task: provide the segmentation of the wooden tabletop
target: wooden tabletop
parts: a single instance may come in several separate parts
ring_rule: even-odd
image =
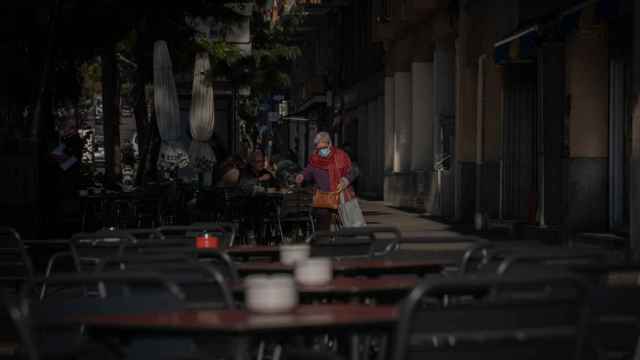
[[[237,257],[270,257],[275,259],[279,258],[279,246],[255,245],[239,245],[227,249],[226,251],[230,256]]]
[[[439,273],[446,265],[450,265],[451,259],[404,260],[397,260],[375,259],[363,258],[361,259],[353,259],[333,260],[333,267],[334,273],[345,275],[372,275],[397,274],[401,273],[410,274]],[[278,262],[252,262],[248,263],[239,263],[235,265],[240,274],[244,275],[260,273],[274,273],[293,272],[294,266],[285,264]]]
[[[141,330],[195,332],[230,334],[245,334],[257,333],[307,330],[312,329],[321,330],[346,328],[351,329],[392,326],[397,321],[399,310],[394,306],[378,306],[335,304],[328,305],[301,305],[289,312],[270,314],[255,313],[247,310],[189,310],[173,312],[135,315],[85,317],[69,320],[73,324],[83,324],[90,328],[101,330],[137,331]]]
[[[360,295],[381,294],[397,292],[407,292],[414,288],[419,282],[419,277],[411,275],[383,275],[383,276],[368,278],[344,277],[336,277],[330,283],[323,285],[309,285],[297,284],[297,290],[302,295]],[[235,293],[244,293],[244,288],[243,284],[238,284],[232,288]]]
[[[28,247],[32,246],[35,247],[68,247],[70,243],[69,239],[43,239],[41,240],[25,240],[24,239],[23,244]]]

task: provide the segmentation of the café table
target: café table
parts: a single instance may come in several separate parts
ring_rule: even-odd
[[[69,239],[42,239],[40,240],[24,240],[23,243],[26,247],[68,247],[69,245]]]
[[[88,219],[91,216],[99,216],[95,220],[99,221],[102,227],[115,226],[119,226],[118,222],[123,220],[123,216],[120,212],[124,209],[130,210],[137,209],[131,212],[140,215],[138,208],[144,203],[149,204],[148,206],[154,210],[147,215],[151,218],[152,223],[159,224],[161,219],[160,211],[163,195],[150,193],[142,189],[136,189],[132,191],[113,191],[107,190],[80,196],[81,202],[81,230],[86,232]]]
[[[227,254],[233,258],[243,260],[245,261],[254,258],[259,258],[263,259],[266,258],[270,260],[275,261],[279,259],[279,246],[257,245],[239,245],[226,249]]]
[[[392,274],[416,274],[421,275],[428,274],[439,273],[443,270],[445,266],[451,265],[451,259],[404,260],[374,259],[369,258],[349,259],[345,259],[333,258],[332,266],[335,275],[352,276],[376,276]],[[295,270],[293,265],[284,264],[280,262],[249,262],[245,263],[236,263],[236,269],[241,276],[245,275],[264,273],[291,273]]]
[[[577,273],[588,279],[593,283],[598,284],[603,284],[609,287],[630,288],[636,288],[640,287],[640,264],[636,264],[632,263],[628,264],[603,264],[578,264],[570,265],[569,269],[573,272]]]
[[[65,325],[83,325],[87,331],[95,337],[132,335],[151,332],[179,333],[197,335],[230,335],[239,340],[238,344],[246,345],[249,338],[257,336],[274,336],[316,333],[344,333],[351,334],[355,332],[390,331],[399,317],[399,309],[394,306],[383,305],[377,306],[369,306],[345,304],[324,304],[322,305],[299,305],[293,311],[269,314],[257,313],[242,309],[216,310],[200,309],[161,313],[80,317],[66,320]],[[246,349],[237,348],[235,359],[246,359]],[[357,344],[352,344],[351,354],[353,359],[358,357]]]
[[[343,299],[350,303],[358,302],[364,299],[375,299],[377,304],[384,303],[394,303],[403,297],[417,285],[420,280],[419,276],[411,275],[383,275],[378,277],[348,277],[340,276],[332,279],[329,283],[320,285],[307,285],[298,283],[296,286],[299,295],[303,303],[330,300]],[[244,297],[245,285],[241,282],[232,286],[233,295],[241,301]]]

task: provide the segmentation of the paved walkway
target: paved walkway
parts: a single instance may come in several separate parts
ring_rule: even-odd
[[[359,201],[368,224],[373,225],[388,225],[398,227],[403,234],[405,238],[452,239],[456,239],[474,241],[484,238],[473,231],[472,226],[454,226],[428,217],[423,214],[414,213],[386,206],[384,202],[380,201],[370,201],[359,199]]]
[[[455,226],[427,217],[423,214],[406,211],[386,206],[384,202],[378,201],[368,201],[359,199],[365,218],[369,225],[385,225],[398,227],[403,234],[403,241],[400,245],[400,249],[393,254],[401,258],[407,258],[431,256],[439,258],[444,257],[449,257],[457,260],[461,258],[465,250],[474,243],[485,238],[475,233],[468,227]]]
[[[402,210],[385,205],[383,201],[370,201],[359,199],[365,218],[370,225],[386,225],[398,227],[404,236],[398,255],[402,257],[422,257],[426,254],[438,256],[444,255],[453,256],[460,256],[471,244],[480,240],[488,240],[501,243],[508,246],[522,247],[535,246],[545,246],[544,242],[532,240],[514,240],[509,238],[507,233],[495,232],[476,232],[471,224],[465,225],[448,224],[442,221],[418,213]],[[603,251],[611,263],[623,262],[623,253],[619,251],[607,250],[597,247],[580,244],[575,244],[571,247]],[[558,247],[566,247],[566,244]]]

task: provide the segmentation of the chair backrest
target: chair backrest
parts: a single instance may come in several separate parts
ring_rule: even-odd
[[[141,241],[135,244],[125,247],[122,255],[126,256],[133,255],[165,255],[178,254],[175,256],[187,256],[201,261],[217,269],[223,276],[227,282],[233,283],[239,281],[239,275],[232,259],[225,251],[220,251],[213,249],[195,249],[192,244],[179,239],[165,239],[159,240]]]
[[[344,227],[335,232],[327,231],[319,231],[311,235],[307,241],[311,246],[311,256],[328,256],[332,257],[357,256],[380,257],[385,256],[398,249],[400,241],[402,240],[402,235],[398,228],[385,226],[368,226],[354,228]],[[386,237],[382,234],[392,235]]]
[[[0,288],[0,320],[2,332],[0,340],[18,341],[20,347],[13,349],[14,356],[17,353],[25,354],[28,360],[37,360],[40,358],[33,337],[33,335],[24,316],[16,303],[15,299],[11,299],[4,288]]]
[[[119,232],[131,234],[135,239],[140,240],[157,239],[161,239],[165,237],[161,234],[163,233],[158,232],[156,228],[134,228],[130,229],[122,229],[118,230]]]
[[[63,358],[74,358],[78,345],[90,342],[84,334],[83,326],[66,323],[71,318],[79,318],[87,316],[122,315],[134,315],[146,312],[159,312],[178,311],[186,308],[184,292],[176,283],[157,273],[131,273],[123,271],[112,273],[73,274],[34,279],[25,283],[20,293],[19,308],[34,336],[34,340],[41,352],[55,354]],[[45,283],[50,290],[45,298],[39,299],[38,288]]]
[[[586,334],[588,285],[579,278],[570,276],[542,277],[514,277],[493,275],[468,277],[434,278],[427,279],[413,290],[402,305],[400,319],[397,328],[393,359],[400,360],[424,358],[435,359],[554,359],[582,359]]]
[[[34,270],[32,262],[26,250],[23,242],[19,234],[15,229],[8,227],[0,227],[0,281],[4,286],[16,288],[23,281],[34,276]]]
[[[138,240],[130,234],[126,232],[105,230],[102,230],[95,233],[80,233],[73,235],[70,242],[71,252],[78,272],[90,272],[95,270],[95,266],[103,259],[109,257],[120,254],[127,245],[136,243]]]
[[[490,257],[490,253],[497,251],[495,245],[491,243],[487,242],[479,242],[471,246],[466,250],[461,259],[459,267],[459,272],[462,274],[470,273],[475,271],[484,266],[489,262]]]
[[[185,295],[185,301],[191,304],[204,304],[209,307],[230,308],[234,305],[232,294],[227,285],[228,280],[218,268],[212,264],[200,261],[190,253],[173,253],[171,254],[141,254],[118,256],[103,260],[99,266],[97,271],[106,271],[149,272],[161,274],[168,279],[180,286]]]
[[[161,234],[166,239],[187,239],[193,243],[195,242],[196,237],[206,231],[211,234],[216,234],[220,239],[220,248],[225,248],[233,246],[237,232],[237,225],[233,223],[223,222],[221,223],[197,223],[185,226],[162,226],[157,228],[156,231]]]
[[[228,253],[209,249],[200,249],[193,251],[193,255],[201,261],[215,267],[224,277],[229,284],[238,283],[240,279],[236,266]]]
[[[135,272],[120,271],[85,274],[58,275],[45,278],[37,278],[25,283],[20,293],[19,306],[24,315],[28,317],[31,326],[37,329],[70,328],[62,322],[72,317],[80,317],[90,315],[123,314],[171,310],[178,310],[184,308],[186,296],[181,288],[177,284],[161,274],[148,272]],[[46,297],[42,298],[37,294],[40,286],[45,284],[49,287]]]
[[[591,328],[592,338],[596,347],[604,354],[617,354],[618,358],[635,359],[634,352],[638,351],[637,346],[640,335],[640,281],[640,263],[608,266],[603,264],[593,265],[583,265],[573,266],[572,269],[581,275],[591,280],[593,284],[593,290],[590,297],[592,316]]]
[[[310,215],[312,210],[313,193],[309,191],[305,190],[300,190],[285,194],[283,196],[281,205],[279,209],[279,216],[284,218],[291,216]]]
[[[533,249],[529,249],[525,251],[516,251],[512,254],[508,256],[501,262],[496,271],[498,275],[519,271],[527,271],[527,265],[532,264],[566,268],[568,266],[582,264],[600,264],[605,262],[605,255],[601,252],[585,252],[570,248],[562,248],[560,249],[545,249],[539,250]]]
[[[461,274],[476,272],[503,274],[516,271],[526,272],[531,265],[548,265],[566,267],[571,265],[600,263],[605,261],[605,254],[600,251],[562,247],[546,246],[500,246],[487,242],[478,242],[467,249],[462,258],[459,268]]]
[[[234,221],[238,221],[243,215],[242,213],[245,208],[247,200],[246,194],[237,186],[231,187],[218,187],[214,189],[215,195],[216,213],[218,219],[229,222]]]

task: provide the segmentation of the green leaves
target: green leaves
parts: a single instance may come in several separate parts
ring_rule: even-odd
[[[291,87],[291,80],[288,74],[292,62],[301,55],[301,49],[294,45],[293,38],[302,23],[303,16],[300,11],[293,10],[276,24],[266,21],[258,9],[254,9],[251,26],[252,50],[250,54],[243,54],[238,47],[223,40],[209,41],[202,39],[198,40],[198,45],[209,53],[211,64],[211,71],[206,78],[210,81],[221,78],[225,78],[233,82],[236,87],[251,87],[251,95],[241,102],[240,116],[245,119],[256,117],[259,101],[262,97],[271,95],[274,91]]]

